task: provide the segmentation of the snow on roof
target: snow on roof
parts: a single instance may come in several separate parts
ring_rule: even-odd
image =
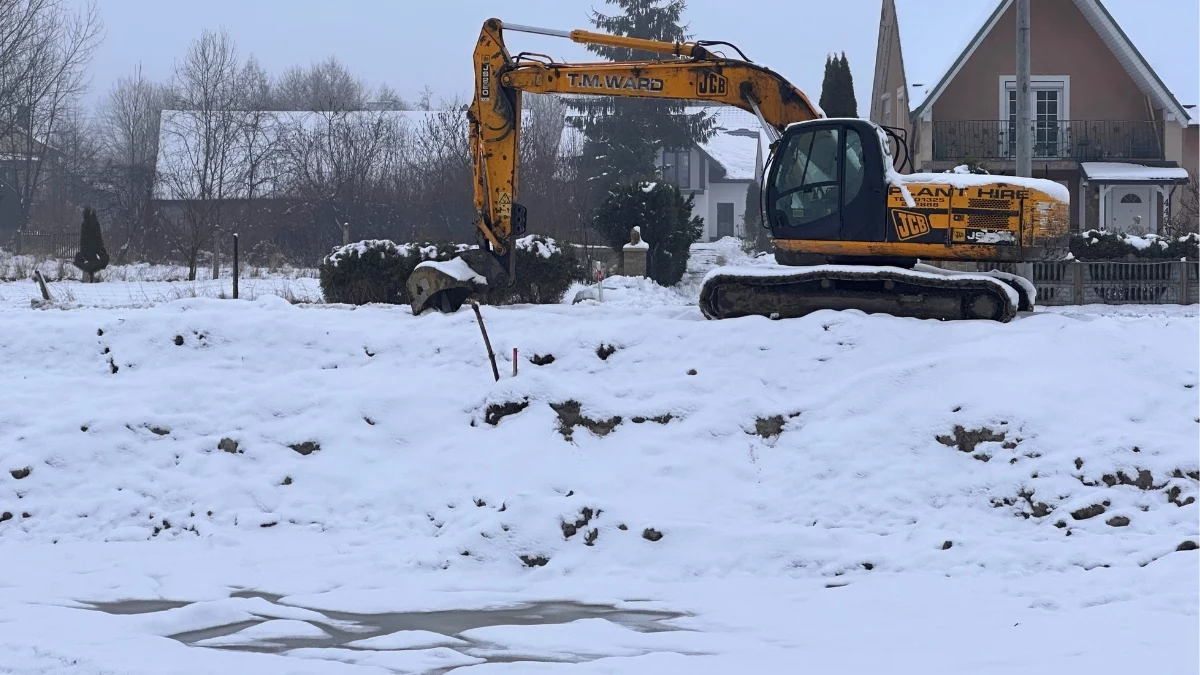
[[[1200,62],[1195,57],[1200,43],[1196,30],[1197,4],[1169,0],[1074,0],[1084,15],[1144,89],[1155,88],[1155,75],[1176,101],[1160,101],[1167,108],[1176,102],[1185,105],[1200,103]],[[910,110],[915,112],[924,105],[937,86],[988,23],[1006,11],[1012,0],[894,0],[901,41],[901,55],[907,84]],[[1123,32],[1136,53],[1125,55],[1121,37],[1109,35],[1102,28],[1108,14],[1117,25],[1117,33]],[[1185,112],[1193,125],[1200,120],[1194,108]],[[1140,74],[1142,58],[1154,72]]]
[[[1085,162],[1080,165],[1089,181],[1170,182],[1186,182],[1189,177],[1186,169],[1175,167],[1152,167],[1138,164],[1107,162]]]
[[[759,142],[758,135],[753,136],[737,135],[726,133],[718,133],[700,145],[702,149],[721,165],[725,169],[726,178],[730,180],[753,180],[756,176],[757,157]]]

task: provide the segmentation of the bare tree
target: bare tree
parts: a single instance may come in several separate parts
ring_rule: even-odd
[[[114,260],[118,265],[130,262],[133,256],[145,252],[145,237],[151,226],[153,193],[161,114],[169,95],[166,86],[145,79],[140,64],[132,74],[118,79],[99,106],[97,125],[102,158],[98,179],[104,197],[106,222],[112,235],[110,241],[116,242]]]
[[[0,135],[6,152],[17,159],[10,161],[10,190],[18,195],[18,222],[26,225],[39,194],[53,176],[48,167],[57,163],[55,150],[51,145],[63,121],[86,88],[85,69],[100,39],[101,25],[96,6],[90,3],[76,13],[62,0],[0,0]]]
[[[362,80],[352,74],[334,56],[307,68],[293,67],[284,72],[277,86],[276,99],[280,109],[333,112],[363,109],[368,98],[368,89]]]
[[[164,141],[172,144],[171,152],[164,153],[164,166],[159,167],[168,196],[179,206],[168,215],[165,231],[173,246],[186,260],[189,267],[189,279],[194,279],[200,250],[208,243],[213,249],[213,278],[219,277],[220,239],[226,225],[223,209],[225,200],[231,197],[237,188],[234,172],[236,163],[235,150],[242,114],[237,110],[239,68],[235,45],[226,31],[206,31],[191,44],[183,61],[177,64],[174,77],[178,109],[162,121]]]
[[[396,114],[384,111],[323,111],[296,115],[283,134],[282,149],[284,154],[290,195],[309,209],[316,221],[329,223],[340,233],[343,244],[349,243],[351,228],[357,216],[366,215],[375,203],[379,187],[396,168],[399,144],[403,135]]]

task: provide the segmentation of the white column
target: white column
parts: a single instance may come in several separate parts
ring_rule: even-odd
[[[1080,180],[1078,199],[1079,201],[1079,227],[1080,231],[1088,229],[1086,223],[1086,199],[1088,184],[1085,180]]]
[[[1099,189],[1099,221],[1096,229],[1105,229],[1107,222],[1106,218],[1107,216],[1106,201],[1112,185],[1102,184]]]

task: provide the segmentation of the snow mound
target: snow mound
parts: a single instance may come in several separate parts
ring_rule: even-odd
[[[347,308],[187,299],[144,310],[0,311],[6,330],[0,349],[9,385],[0,389],[0,547],[52,542],[289,540],[314,534],[392,542],[389,570],[486,570],[489,576],[635,570],[654,578],[772,574],[825,577],[919,570],[951,575],[1143,566],[1197,540],[1197,323],[1194,307],[1130,317],[1073,307],[1074,314],[1038,312],[1007,324],[927,321],[829,311],[778,323],[758,317],[704,322],[693,305],[634,311],[616,306],[606,290],[606,310],[560,305],[482,309],[503,378],[494,382],[472,313],[415,317],[400,307]],[[668,293],[627,279],[629,307],[640,294]],[[513,348],[520,349],[519,375],[511,377]]]

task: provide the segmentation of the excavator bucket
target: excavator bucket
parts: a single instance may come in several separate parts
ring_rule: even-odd
[[[472,249],[449,261],[426,261],[419,264],[409,278],[406,285],[413,314],[418,315],[430,308],[445,313],[455,312],[473,295],[484,292],[491,286],[504,285],[508,276],[488,251]]]

